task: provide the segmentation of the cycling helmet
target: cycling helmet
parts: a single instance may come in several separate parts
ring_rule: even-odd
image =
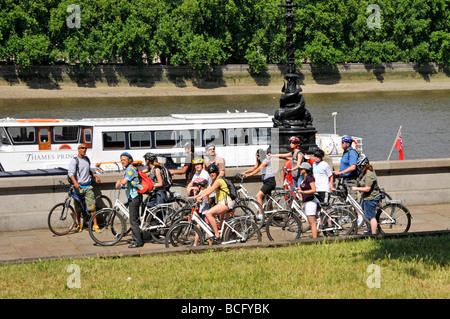
[[[300,171],[302,169],[304,169],[308,171],[312,171],[312,167],[311,164],[310,164],[307,162],[303,162],[299,167]]]
[[[349,143],[352,143],[353,141],[353,139],[348,135],[344,135],[341,139],[341,141]]]
[[[153,153],[149,152],[144,155],[144,159],[148,160],[153,163],[157,158],[157,156]]]
[[[207,187],[208,181],[204,178],[200,177],[196,179],[195,179],[193,183],[194,186],[199,186],[205,188]]]
[[[203,162],[203,158],[196,158],[192,160],[192,164],[196,165],[199,164],[203,164],[204,160]]]
[[[369,164],[369,160],[367,156],[360,156],[359,160],[358,158],[357,166],[359,166],[363,167]]]
[[[300,141],[298,137],[293,136],[289,138],[289,142],[297,144],[301,143],[300,142]]]
[[[208,169],[206,169],[209,174],[214,173],[218,173],[219,171],[219,169],[217,165],[213,163],[211,164],[206,168]]]
[[[120,155],[122,156],[126,156],[132,161],[133,161],[133,157],[128,152],[124,152]]]

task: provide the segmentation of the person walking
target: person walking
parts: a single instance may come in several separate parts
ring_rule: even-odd
[[[376,235],[377,231],[376,207],[381,198],[381,194],[378,187],[377,177],[375,172],[367,157],[363,155],[359,160],[357,164],[361,169],[362,173],[361,172],[362,177],[360,182],[358,186],[352,186],[352,190],[362,192],[362,202],[361,207],[363,208],[365,216],[370,222],[370,229],[372,235]],[[368,232],[368,228],[365,232]]]
[[[74,186],[76,194],[84,198],[88,212],[92,215],[96,212],[96,204],[93,184],[92,186],[93,180],[97,183],[101,182],[99,177],[92,173],[90,166],[90,159],[86,156],[87,148],[86,144],[80,144],[78,147],[78,152],[77,156],[73,158],[69,164],[68,177]],[[83,208],[79,205],[78,201],[74,201],[75,211],[75,217],[77,224],[77,231],[81,232],[83,229],[83,225],[81,221],[81,212]],[[94,220],[93,230],[100,233],[96,218]]]
[[[115,188],[118,189],[121,185],[126,185],[127,189],[126,194],[128,199],[129,209],[130,225],[132,232],[133,240],[127,248],[136,248],[141,247],[144,245],[139,223],[139,214],[142,201],[142,195],[137,192],[138,189],[143,189],[139,182],[137,169],[132,165],[133,157],[128,152],[123,152],[120,157],[122,165],[125,169],[125,173],[123,178],[116,181]]]

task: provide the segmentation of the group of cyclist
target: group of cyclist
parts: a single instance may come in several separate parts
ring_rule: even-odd
[[[362,192],[362,206],[366,214],[366,218],[370,220],[372,232],[376,232],[377,224],[375,217],[375,208],[380,198],[377,186],[377,177],[367,158],[358,154],[351,146],[353,141],[351,137],[346,134],[341,140],[344,153],[341,160],[339,170],[332,171],[328,163],[323,160],[325,153],[318,148],[314,153],[314,161],[313,165],[307,162],[305,156],[300,150],[300,139],[294,136],[289,139],[290,145],[290,152],[281,154],[271,154],[271,149],[259,149],[256,153],[256,164],[242,173],[245,178],[261,172],[263,185],[255,197],[262,207],[264,196],[271,193],[276,188],[275,173],[271,161],[271,157],[291,158],[291,166],[288,170],[293,177],[293,185],[301,196],[304,210],[310,223],[313,238],[317,238],[316,214],[318,207],[317,196],[321,203],[327,203],[330,193],[334,188],[333,175],[341,176],[351,188],[351,196],[356,196],[357,192]],[[186,175],[187,195],[200,203],[200,211],[215,231],[212,240],[215,244],[220,241],[216,217],[222,218],[235,204],[230,196],[230,192],[226,183],[222,178],[225,174],[225,159],[217,155],[213,143],[208,144],[205,149],[208,154],[204,159],[195,153],[193,143],[188,142],[185,146],[186,155],[184,167],[179,170],[169,170],[173,175]],[[139,227],[139,211],[142,204],[142,194],[138,193],[140,187],[137,169],[132,165],[133,157],[125,151],[120,157],[121,162],[125,170],[124,177],[116,181],[115,188],[126,185],[126,193],[129,204],[130,222],[133,238],[129,248],[143,247],[143,239]],[[89,212],[95,213],[95,203],[91,204],[91,182],[92,178],[99,184],[101,179],[91,173],[86,154],[86,145],[79,145],[78,161],[72,160],[69,166],[68,176],[74,182],[75,190],[86,198]],[[162,165],[154,153],[146,153],[144,156],[146,167],[143,171],[148,174],[154,185],[148,205],[152,206],[164,203],[168,200],[163,179]],[[81,224],[77,216],[78,229],[82,230]],[[261,210],[256,218],[263,218]],[[94,231],[100,231],[94,222]],[[362,176],[357,176],[360,169]]]

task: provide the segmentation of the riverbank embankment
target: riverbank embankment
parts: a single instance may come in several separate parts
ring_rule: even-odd
[[[199,95],[270,94],[280,94],[284,83],[285,65],[270,65],[266,71],[258,75],[251,75],[247,64],[235,64],[217,67],[201,79],[191,68],[156,65],[141,67],[135,67],[116,65],[103,65],[84,70],[74,66],[59,65],[34,67],[26,70],[9,65],[0,65],[0,99],[36,98],[107,97],[179,96]],[[304,94],[315,93],[334,93],[390,91],[450,90],[450,71],[434,64],[419,66],[413,63],[393,63],[374,66],[357,63],[353,64],[341,64],[334,68],[315,68],[306,63],[296,72],[299,76],[298,81],[302,88]]]
[[[378,176],[379,185],[394,199],[402,201],[406,206],[436,205],[441,204],[448,208],[450,196],[450,158],[434,159],[371,162]],[[6,177],[0,178],[0,201],[7,204],[0,207],[0,232],[47,228],[47,221],[48,213],[53,206],[63,201],[67,195],[67,187],[61,186],[59,181],[66,179],[65,175],[49,175],[47,176],[13,177]],[[101,182],[98,186],[102,193],[114,201],[117,195],[114,189],[115,182],[122,177],[124,173],[115,173],[101,174]],[[261,186],[261,176],[258,174],[250,178],[246,179],[245,186],[251,194],[256,194]],[[284,164],[283,159],[272,163],[276,169],[277,185],[282,185],[282,168]],[[226,176],[232,180],[236,173],[242,172],[243,168],[229,167]],[[173,187],[173,190],[185,195],[185,188]],[[181,175],[173,177],[177,183],[183,183]]]

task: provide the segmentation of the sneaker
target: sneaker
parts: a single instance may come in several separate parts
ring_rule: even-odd
[[[221,240],[220,237],[214,237],[216,236],[212,237],[213,243],[214,244],[221,244]]]
[[[257,220],[262,220],[264,218],[263,214],[258,214],[256,217]]]
[[[76,228],[77,233],[78,232],[82,232],[83,230],[83,226],[80,224],[78,224]]]
[[[97,232],[95,233],[100,233],[101,231],[99,227],[97,226],[99,225],[94,225],[92,229],[93,229],[93,231]]]

